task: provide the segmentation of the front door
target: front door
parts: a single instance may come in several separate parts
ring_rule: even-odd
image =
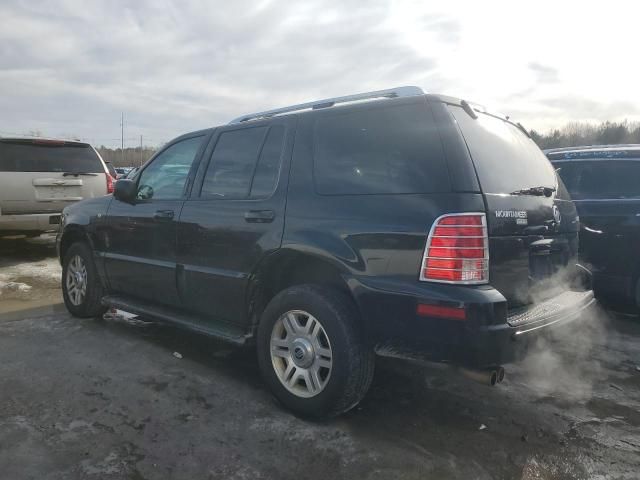
[[[204,156],[190,197],[185,203],[180,216],[178,231],[178,287],[187,309],[206,318],[241,324],[247,321],[246,295],[251,275],[260,261],[266,256],[280,247],[283,232],[288,171],[293,139],[295,118],[282,118],[267,122],[253,122],[249,125],[231,125],[218,130]]]
[[[114,199],[107,213],[105,236],[105,268],[110,287],[113,292],[145,300],[171,305],[180,304],[176,288],[176,223],[183,205],[190,172],[206,135],[200,134],[173,142],[156,155],[136,177],[138,191],[136,201],[129,203]]]

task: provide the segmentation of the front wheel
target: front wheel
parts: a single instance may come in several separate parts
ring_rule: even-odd
[[[328,417],[337,415],[354,407],[364,396],[371,382],[374,368],[374,352],[367,346],[359,324],[357,311],[351,299],[340,291],[331,288],[312,285],[299,285],[285,290],[274,297],[263,313],[258,331],[258,352],[260,368],[266,382],[276,397],[288,408],[298,414],[309,417]]]
[[[108,308],[101,304],[103,289],[95,266],[90,248],[85,243],[74,243],[64,255],[62,278],[62,289],[64,302],[69,312],[74,316],[83,318],[99,316],[105,313]]]

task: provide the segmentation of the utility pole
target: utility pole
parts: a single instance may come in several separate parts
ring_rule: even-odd
[[[141,133],[140,138],[140,155],[139,166],[141,166],[143,162],[143,136]]]
[[[125,164],[124,149],[124,114],[125,113],[121,112],[121,150],[123,166]]]

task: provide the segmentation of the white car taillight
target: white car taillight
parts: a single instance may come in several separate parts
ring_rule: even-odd
[[[107,194],[109,194],[113,193],[115,187],[114,186],[114,180],[110,173],[106,172],[106,180]]]
[[[420,275],[420,281],[426,281],[457,284],[482,284],[488,282],[489,262],[488,240],[486,218],[485,213],[460,213],[444,215],[436,219],[429,234],[423,258]]]

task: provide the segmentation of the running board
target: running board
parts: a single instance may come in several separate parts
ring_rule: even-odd
[[[120,295],[110,295],[102,298],[102,304],[106,306],[122,310],[134,314],[168,323],[193,331],[217,338],[224,341],[239,345],[245,345],[252,336],[239,327],[228,323],[216,322],[196,315],[190,314],[168,306],[160,306],[156,304]]]

